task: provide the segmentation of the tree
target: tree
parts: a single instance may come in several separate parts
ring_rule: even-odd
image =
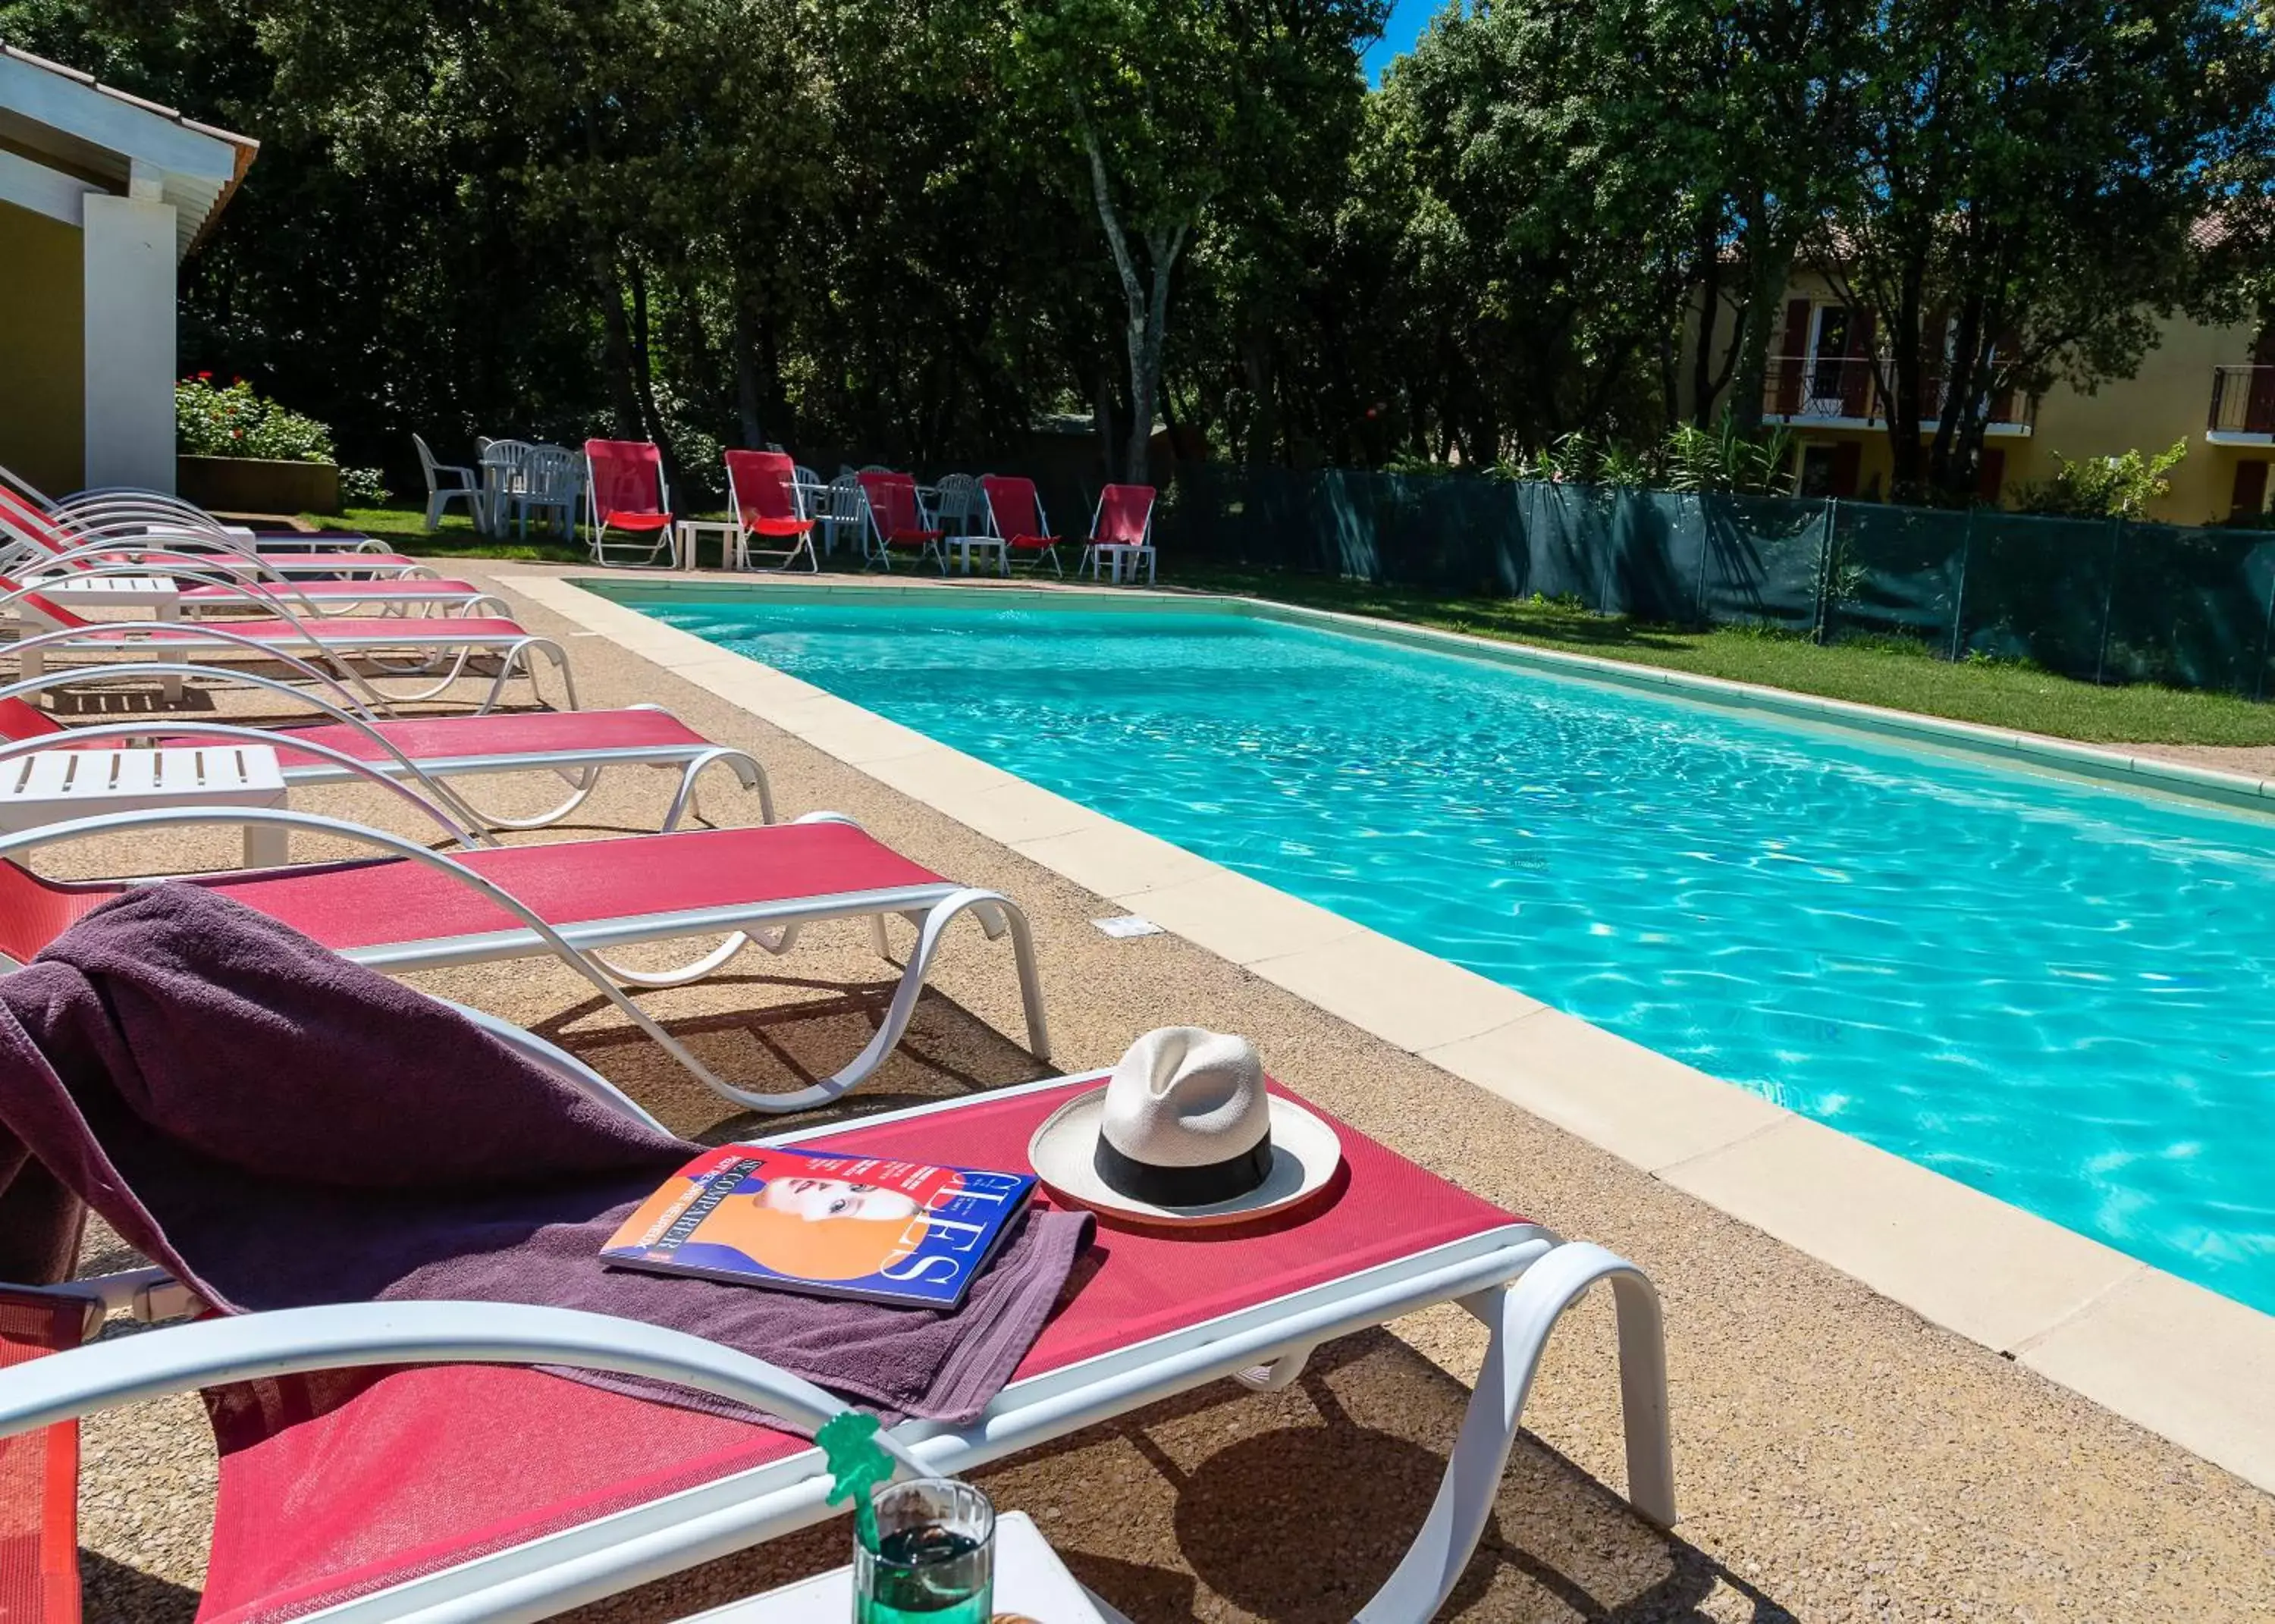
[[[2184,311],[2200,319],[2234,318],[2243,290],[2216,246],[2222,233],[2254,234],[2266,202],[2257,168],[2274,140],[2275,49],[2256,11],[2207,0],[1892,0],[1878,14],[1846,157],[1856,177],[1814,238],[1813,254],[1850,300],[1872,316],[1886,357],[1876,362],[1893,459],[1893,495],[1963,501],[1974,492],[1984,434],[1994,401],[2039,394],[2058,378],[2082,389],[2132,372],[2155,339],[2158,319]]]
[[[1234,188],[1274,187],[1275,162],[1303,141],[1304,117],[1325,88],[1357,93],[1357,45],[1379,33],[1385,8],[1380,0],[1051,0],[1012,7],[1005,19],[1017,87],[1035,128],[1057,131],[1107,241],[1122,298],[1129,393],[1124,478],[1146,479],[1176,268],[1212,206]]]

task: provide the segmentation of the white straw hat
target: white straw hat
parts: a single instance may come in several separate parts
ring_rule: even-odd
[[[1334,1129],[1310,1110],[1269,1092],[1256,1050],[1243,1039],[1184,1026],[1150,1031],[1132,1045],[1105,1085],[1076,1097],[1043,1122],[1031,1139],[1028,1156],[1037,1174],[1056,1194],[1100,1212],[1157,1224],[1210,1224],[1248,1220],[1292,1206],[1322,1190],[1341,1164],[1341,1144]]]

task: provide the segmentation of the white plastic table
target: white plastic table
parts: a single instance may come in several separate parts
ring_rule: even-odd
[[[1014,1512],[998,1515],[993,1605],[995,1613],[1022,1615],[1042,1624],[1128,1624],[1118,1613],[1105,1607],[1072,1578],[1027,1515]],[[682,1624],[848,1624],[852,1617],[850,1567],[683,1620]]]
[[[679,567],[684,571],[694,571],[698,540],[706,534],[715,535],[721,542],[722,569],[747,568],[747,560],[741,557],[737,545],[738,527],[733,521],[681,519],[676,525],[680,552]]]
[[[174,578],[162,575],[122,575],[42,576],[26,582],[76,613],[103,609],[147,611],[146,618],[170,622],[180,619],[180,585]],[[29,679],[43,675],[45,649],[33,649],[20,655],[20,677]],[[59,623],[39,612],[29,601],[19,600],[19,609],[42,630],[61,630]],[[182,678],[171,676],[162,679],[162,695],[167,703],[179,703],[183,691]]]
[[[997,573],[1007,573],[1007,544],[1001,539],[982,534],[957,534],[946,537],[943,545],[954,545],[957,552],[957,572],[965,575],[972,573],[971,552],[973,548],[993,549],[996,555]]]
[[[112,812],[193,805],[276,808],[286,804],[287,789],[275,749],[262,744],[223,744],[157,748],[46,750],[0,764],[0,830],[13,833],[78,818]],[[244,856],[246,867],[276,867],[290,862],[287,830],[253,826],[244,833]]]

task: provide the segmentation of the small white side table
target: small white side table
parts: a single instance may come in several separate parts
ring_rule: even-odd
[[[180,619],[180,585],[174,578],[161,575],[49,575],[32,578],[25,583],[77,615],[107,609],[148,611],[146,617],[166,623]],[[45,648],[30,650],[20,656],[19,676],[27,679],[43,675]],[[18,605],[27,623],[44,631],[61,629],[58,623],[39,612],[27,600],[18,600]],[[162,679],[162,695],[168,704],[180,703],[183,691],[182,679],[171,676]]]
[[[943,546],[955,546],[958,555],[957,572],[967,576],[972,573],[972,550],[977,548],[984,553],[992,549],[995,555],[995,565],[997,573],[1008,573],[1006,542],[996,537],[977,534],[959,534],[945,537]]]
[[[19,832],[82,817],[120,812],[186,806],[283,807],[288,792],[276,751],[262,744],[219,744],[160,748],[48,750],[0,764],[0,831]],[[252,868],[279,866],[290,862],[288,831],[278,827],[248,827],[244,833],[244,864]]]
[[[1107,1608],[1074,1580],[1025,1514],[1008,1512],[998,1516],[993,1603],[994,1613],[1023,1615],[1044,1624],[1129,1624],[1117,1613]],[[853,1617],[850,1567],[683,1620],[680,1624],[840,1624]]]
[[[697,568],[695,561],[697,542],[703,535],[714,535],[720,540],[723,568],[738,569],[745,567],[744,562],[737,557],[738,526],[731,521],[680,519],[676,524],[680,556],[679,564],[682,571],[692,571]]]

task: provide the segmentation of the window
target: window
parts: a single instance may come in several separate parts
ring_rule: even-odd
[[[1797,493],[1801,497],[1821,499],[1833,495],[1836,448],[1826,444],[1807,444],[1803,447]]]
[[[1837,397],[1843,394],[1843,362],[1848,354],[1854,322],[1852,311],[1847,306],[1823,306],[1816,311],[1816,330],[1811,349],[1810,396],[1817,398]]]

